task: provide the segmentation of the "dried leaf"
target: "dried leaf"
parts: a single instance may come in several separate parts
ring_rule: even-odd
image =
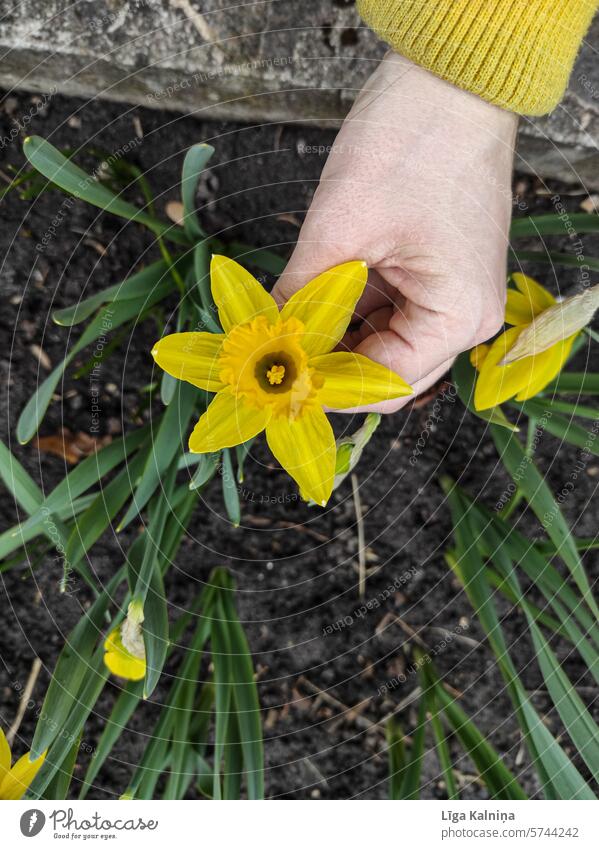
[[[60,433],[42,437],[38,437],[34,443],[40,452],[52,454],[61,458],[71,464],[75,464],[111,442],[111,435],[98,438],[91,436],[87,433],[80,431],[74,434],[67,428],[62,428]]]
[[[169,201],[165,207],[166,216],[177,225],[183,225],[185,216],[183,204],[179,201]]]

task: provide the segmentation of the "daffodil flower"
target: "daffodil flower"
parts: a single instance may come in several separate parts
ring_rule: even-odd
[[[2,729],[0,729],[0,800],[19,800],[26,792],[45,760],[46,752],[32,762],[29,758],[30,752],[25,754],[11,767],[12,756],[10,746]]]
[[[352,261],[327,270],[294,294],[280,312],[273,298],[254,277],[235,261],[222,256],[213,256],[211,266],[211,288],[224,333],[191,332],[171,334],[161,339],[151,351],[157,364],[170,375],[217,394],[191,433],[188,450],[195,453],[216,452],[245,442],[265,430],[267,442],[274,456],[298,484],[303,498],[324,506],[332,493],[336,453],[333,430],[322,408],[345,409],[410,395],[412,390],[397,374],[357,353],[331,352],[344,335],[367,281],[366,263]]]
[[[104,662],[112,674],[124,679],[134,681],[140,680],[145,677],[146,669],[145,652],[143,648],[143,641],[140,645],[126,646],[123,641],[122,625],[111,631],[104,643]]]
[[[505,319],[506,324],[512,325],[490,344],[478,345],[471,353],[471,362],[479,372],[475,386],[474,405],[477,410],[487,410],[511,398],[524,401],[538,394],[558,375],[569,355],[578,331],[561,339],[544,349],[539,339],[539,352],[503,364],[520,336],[537,319],[556,304],[556,300],[546,289],[533,279],[521,273],[514,273],[512,277],[517,289],[508,289]]]

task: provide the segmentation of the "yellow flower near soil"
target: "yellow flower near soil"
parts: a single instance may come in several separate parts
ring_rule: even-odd
[[[172,334],[161,339],[151,351],[157,364],[170,375],[217,394],[190,436],[189,451],[196,453],[213,452],[241,444],[265,430],[268,445],[279,462],[298,484],[303,498],[324,506],[331,495],[335,470],[335,437],[322,407],[345,409],[410,395],[412,390],[397,374],[363,356],[349,352],[331,352],[344,335],[367,281],[367,268],[364,262],[352,261],[327,270],[293,295],[280,312],[274,299],[252,275],[236,262],[223,256],[214,256],[211,265],[212,292],[224,333],[190,332]]]
[[[471,351],[470,360],[479,372],[474,393],[474,405],[477,410],[487,410],[513,397],[518,401],[524,401],[538,394],[558,375],[570,353],[572,345],[579,331],[570,334],[546,348],[539,332],[536,345],[534,333],[529,332],[542,315],[556,306],[556,300],[546,289],[533,279],[521,273],[514,273],[512,277],[517,289],[508,289],[505,319],[506,324],[513,325],[490,344],[479,345]],[[529,350],[539,352],[508,362],[519,338],[526,331],[531,339]]]
[[[27,790],[44,762],[46,751],[34,761],[29,760],[29,753],[24,754],[11,768],[12,756],[10,746],[2,729],[0,729],[0,800],[20,800]]]
[[[112,674],[124,679],[134,681],[140,680],[145,677],[146,669],[145,655],[141,648],[136,648],[135,654],[124,645],[122,634],[122,625],[110,632],[104,643],[105,652],[104,657],[104,662]]]

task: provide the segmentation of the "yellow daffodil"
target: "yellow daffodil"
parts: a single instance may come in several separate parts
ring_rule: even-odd
[[[10,746],[2,729],[0,729],[0,800],[19,800],[26,792],[45,760],[46,752],[34,761],[30,761],[29,757],[30,753],[25,754],[11,767],[12,756]]]
[[[118,677],[133,681],[141,680],[145,677],[146,669],[145,652],[143,648],[143,641],[139,644],[125,646],[121,625],[110,632],[104,643],[105,652],[104,657],[104,662],[110,671]]]
[[[544,349],[539,338],[539,347],[534,347],[534,334],[532,350],[539,351],[529,356],[523,356],[512,362],[504,363],[520,336],[544,313],[556,304],[555,298],[539,283],[523,274],[515,273],[512,277],[517,289],[508,289],[505,322],[511,326],[489,345],[485,344],[477,346],[471,353],[471,362],[479,371],[474,394],[474,405],[477,410],[489,409],[511,398],[522,401],[537,395],[558,375],[570,353],[577,331]]]
[[[217,395],[197,424],[188,442],[191,453],[213,452],[241,444],[265,430],[268,445],[279,462],[298,484],[303,498],[325,505],[333,488],[336,455],[334,433],[322,407],[341,409],[379,402],[411,394],[411,388],[395,373],[363,356],[349,352],[331,352],[344,335],[367,281],[367,268],[364,262],[352,261],[325,271],[293,295],[280,312],[274,299],[253,276],[233,260],[214,255],[211,266],[211,288],[224,333],[191,332],[171,334],[158,341],[152,352],[157,364],[171,375]]]

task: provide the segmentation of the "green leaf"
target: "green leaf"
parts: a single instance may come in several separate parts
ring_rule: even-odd
[[[512,219],[510,234],[512,238],[553,235],[563,236],[565,232],[563,217],[561,214],[556,213]],[[568,213],[569,223],[579,234],[599,232],[599,218],[596,214],[580,213]]]
[[[127,682],[118,697],[111,711],[110,715],[106,720],[101,736],[95,748],[94,755],[89,764],[79,795],[79,799],[84,799],[103,765],[126,726],[142,698],[143,688],[143,680],[134,682]]]
[[[599,774],[599,730],[562,669],[560,663],[537,625],[533,611],[524,597],[507,546],[490,522],[482,526],[477,523],[476,528],[481,536],[487,536],[492,559],[498,571],[508,583],[526,617],[531,634],[535,651],[546,686],[567,731],[597,781]]]
[[[126,465],[110,483],[101,490],[90,506],[80,517],[76,517],[72,530],[68,539],[65,554],[66,560],[74,567],[100,537],[126,501],[130,493],[130,482],[137,479],[146,461],[149,448],[142,447],[130,463]]]
[[[395,717],[392,717],[388,720],[385,728],[388,754],[389,770],[389,797],[393,800],[397,800],[401,799],[401,786],[406,764],[406,757],[403,732]]]
[[[189,490],[198,490],[203,488],[214,476],[217,470],[221,456],[221,452],[213,452],[200,455],[198,461],[197,468],[189,484]]]
[[[93,664],[92,654],[102,628],[105,614],[113,598],[114,593],[126,575],[123,566],[113,577],[99,596],[70,633],[60,654],[44,699],[31,748],[32,758],[38,757],[45,751],[61,732],[71,709],[77,700],[80,689]]]
[[[578,373],[568,372],[562,372],[556,379],[545,388],[544,393],[546,394],[561,393],[575,395],[588,394],[595,395],[599,394],[599,374],[587,372]]]
[[[27,443],[37,431],[58,384],[66,369],[77,353],[102,336],[112,332],[128,321],[139,318],[142,313],[166,296],[173,287],[167,276],[149,295],[115,302],[110,308],[106,306],[91,322],[65,358],[38,387],[20,414],[17,426],[17,439],[23,444]]]
[[[143,443],[148,434],[149,426],[144,426],[123,437],[116,439],[111,443],[83,460],[59,483],[25,524],[26,528],[38,522],[40,518],[49,513],[54,513],[62,509],[85,492],[119,464]]]
[[[122,281],[68,307],[54,311],[52,315],[53,321],[58,325],[70,327],[78,324],[90,317],[104,304],[133,299],[146,299],[156,286],[164,282],[168,267],[164,260],[159,260],[144,268]]]
[[[440,683],[435,690],[435,694],[446,717],[465,750],[468,754],[489,790],[492,799],[525,800],[527,796],[515,777],[503,763],[499,755],[456,701],[448,693]]]
[[[559,265],[567,267],[575,267],[580,269],[581,265],[580,257],[575,254],[570,254],[554,251],[516,250],[518,251],[510,251],[511,257],[518,262],[525,262],[529,261],[537,263],[544,263],[552,265]],[[584,263],[589,269],[595,270],[599,270],[599,259],[585,256]]]
[[[174,397],[163,414],[161,423],[155,431],[153,446],[133,496],[132,502],[117,529],[120,532],[140,513],[155,492],[167,470],[171,467],[176,453],[182,449],[182,445],[186,437],[187,428],[196,403],[198,402],[198,392],[193,386],[178,380]]]
[[[583,427],[555,410],[549,404],[545,404],[541,401],[531,401],[520,403],[513,402],[509,405],[520,410],[527,416],[532,416],[538,419],[542,419],[542,428],[549,433],[561,440],[583,449],[592,454],[599,456],[599,445],[594,444],[599,441],[596,433]],[[597,418],[599,418],[599,411],[597,411]]]
[[[235,449],[237,465],[237,483],[242,484],[244,480],[244,468],[245,462],[249,454],[251,447],[255,440],[253,438],[240,445],[237,445]]]
[[[355,432],[349,436],[340,438],[336,443],[336,463],[333,489],[337,489],[349,474],[353,471],[360,461],[362,454],[378,427],[382,418],[380,414],[374,413],[368,413],[361,427]]]
[[[491,426],[491,433],[502,462],[524,495],[531,508],[557,548],[559,555],[565,562],[590,609],[598,619],[599,609],[596,603],[583,565],[570,530],[552,493],[531,458],[527,457],[516,436],[509,434],[503,429]]]
[[[508,420],[499,405],[488,410],[477,411],[473,403],[476,378],[476,371],[470,362],[469,352],[463,352],[457,358],[452,368],[452,376],[459,398],[467,409],[476,416],[486,422],[498,425],[509,430],[516,432],[520,429]]]
[[[189,239],[193,242],[204,237],[204,232],[200,224],[195,207],[195,198],[199,178],[214,153],[214,148],[210,145],[202,143],[193,145],[187,152],[184,161],[182,171],[181,193],[184,212],[184,229]]]
[[[231,649],[231,667],[233,686],[233,700],[238,718],[240,743],[243,755],[248,799],[252,800],[264,798],[264,757],[260,708],[252,660],[246,636],[237,616],[233,602],[234,590],[234,581],[223,569],[217,569],[213,574],[213,582],[219,583],[223,588],[221,594]]]
[[[44,798],[50,800],[62,800],[66,799],[70,786],[74,769],[81,744],[81,731],[64,757],[60,766],[56,771],[52,779],[46,788],[44,794]]]
[[[31,514],[37,511],[43,499],[42,492],[21,464],[8,449],[2,440],[0,440],[0,477],[15,499],[27,513]]]
[[[238,527],[240,523],[241,519],[240,503],[238,486],[233,466],[231,452],[229,449],[224,449],[222,453],[222,484],[223,498],[226,511],[229,518],[234,527]]]
[[[194,272],[195,282],[199,296],[201,305],[208,315],[214,314],[216,316],[217,312],[212,295],[211,288],[210,268],[212,253],[210,240],[204,240],[199,242],[195,245],[194,252]],[[217,328],[216,333],[220,330],[218,323],[215,319],[213,325]]]
[[[30,136],[24,141],[23,150],[30,163],[50,181],[68,193],[106,211],[129,220],[136,221],[144,225],[157,235],[167,238],[179,244],[188,245],[188,239],[184,232],[172,225],[162,222],[119,197],[68,159],[50,143],[38,136]]]
[[[401,781],[399,793],[399,798],[406,800],[415,800],[420,798],[420,781],[424,751],[426,725],[427,725],[424,699],[421,699],[418,712],[418,718],[409,757],[407,760]]]
[[[472,515],[456,489],[445,479],[443,485],[452,514],[457,557],[454,570],[461,581],[480,622],[485,631],[501,672],[505,680],[530,752],[544,787],[546,798],[579,799],[592,799],[594,794],[534,709],[512,662],[496,611],[491,587],[485,577],[485,568],[475,544],[481,533],[480,528],[474,525]],[[498,431],[503,435],[507,431],[493,427],[493,431]]]
[[[96,651],[87,667],[84,684],[63,726],[56,729],[53,743],[49,750],[43,765],[32,783],[25,797],[36,799],[42,795],[63,763],[75,739],[79,736],[88,717],[97,701],[106,681],[108,671],[103,662],[104,649],[101,645]]]
[[[444,731],[440,710],[434,689],[431,689],[426,695],[427,708],[430,712],[430,722],[435,742],[439,763],[443,772],[444,777],[447,790],[448,799],[453,800],[459,799],[459,794],[454,775],[448,743]]]
[[[231,664],[231,649],[224,608],[222,601],[218,594],[213,609],[213,616],[211,630],[212,658],[214,669],[215,712],[216,718],[214,753],[213,798],[218,800],[222,798],[221,775],[221,765],[228,736],[228,728],[231,716],[232,684],[235,680],[232,673]]]

